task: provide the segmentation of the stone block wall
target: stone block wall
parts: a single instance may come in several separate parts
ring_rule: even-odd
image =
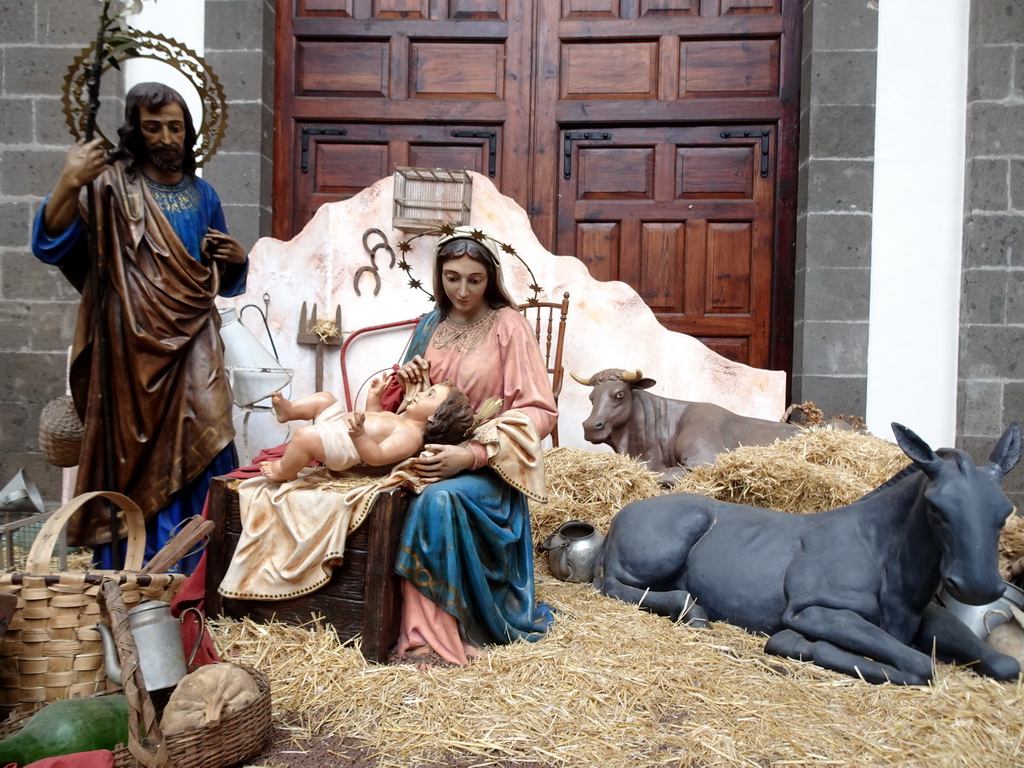
[[[60,106],[64,75],[76,56],[94,38],[99,4],[77,0],[3,0],[0,4],[0,286],[0,487],[22,466],[49,502],[60,499],[61,472],[44,461],[38,449],[38,417],[46,402],[65,391],[67,353],[75,328],[78,296],[55,269],[39,264],[29,251],[32,218],[57,177],[71,138]],[[228,132],[219,154],[208,164],[203,176],[221,192],[231,232],[249,249],[261,235],[269,233],[271,125],[273,98],[273,0],[206,0],[207,59],[222,81],[229,104]],[[115,83],[116,74],[104,77],[104,92]],[[106,102],[101,115],[113,106]]]
[[[827,413],[865,415],[870,273],[877,38],[877,11],[864,2],[851,3],[847,0],[805,0],[804,11],[801,98],[801,131],[792,402],[813,401]]]
[[[1024,8],[1015,3],[973,0],[971,8],[967,118],[967,142],[961,308],[957,427],[958,443],[979,461],[987,459],[995,441],[1010,421],[1024,421]],[[1018,509],[1024,508],[1024,467],[1018,467],[1003,484]]]

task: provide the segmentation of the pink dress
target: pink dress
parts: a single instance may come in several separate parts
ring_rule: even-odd
[[[516,310],[508,307],[491,312],[480,321],[467,327],[441,320],[421,351],[415,337],[409,356],[420,353],[430,362],[431,383],[449,379],[465,392],[476,409],[489,397],[503,397],[502,414],[489,429],[482,429],[473,437],[486,445],[490,466],[429,485],[411,502],[395,568],[403,578],[402,632],[398,645],[399,654],[425,644],[450,662],[465,665],[476,646],[522,639],[534,641],[542,637],[552,619],[548,606],[535,604],[532,543],[527,495],[538,498],[537,484],[517,482],[520,471],[543,475],[541,439],[550,433],[558,417],[549,381],[532,328]],[[416,333],[425,336],[430,315]]]

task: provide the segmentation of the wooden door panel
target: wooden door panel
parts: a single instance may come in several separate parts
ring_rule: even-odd
[[[380,41],[328,41],[311,40],[298,42],[296,46],[296,79],[294,93],[298,96],[316,96],[327,98],[371,97],[384,99],[388,97],[390,54],[388,44]]]
[[[778,68],[779,40],[751,40],[740,38],[731,40],[699,41],[685,41],[681,43],[680,64],[680,88],[682,97],[777,96],[779,87]]]
[[[497,20],[506,18],[506,0],[450,0],[450,20]]]
[[[591,146],[583,145],[576,148],[576,197],[580,200],[654,200],[655,146],[618,147],[614,146]]]
[[[357,0],[298,0],[296,12],[299,15],[324,15],[346,17],[352,17],[354,13],[354,7]]]
[[[409,98],[500,100],[504,98],[504,43],[466,43],[416,42],[410,44],[409,56],[410,60]]]
[[[639,7],[639,17],[674,17],[699,16],[700,10],[700,0],[641,0]]]
[[[761,137],[763,126],[743,126],[749,136],[736,139],[722,137],[722,126],[654,126],[647,128],[607,127],[609,139],[572,141],[572,177],[562,181],[558,252],[578,254],[598,279],[619,279],[633,286],[666,327],[706,338],[720,338],[730,355],[754,355],[743,362],[764,362],[768,350],[767,323],[757,316],[768,311],[772,253],[771,231],[774,208],[771,177],[761,177]]]
[[[677,148],[676,199],[684,200],[705,199],[752,199],[754,170],[750,150],[738,147],[708,147],[686,146]]]
[[[560,99],[656,99],[658,95],[659,46],[657,41],[632,41],[614,40],[597,43],[581,40],[562,45],[560,70],[561,76]],[[615,66],[610,67],[608,62],[616,62]]]
[[[372,10],[372,17],[386,19],[394,18],[401,19],[418,19],[429,18],[430,8],[429,0],[373,0]]]

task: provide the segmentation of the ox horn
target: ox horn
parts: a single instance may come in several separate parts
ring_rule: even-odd
[[[642,376],[642,373],[640,369],[636,369],[635,371],[631,372],[623,370],[622,375],[622,380],[627,382],[639,380]]]
[[[592,386],[591,378],[582,378],[578,376],[574,373],[570,372],[571,377],[577,382],[585,386]]]

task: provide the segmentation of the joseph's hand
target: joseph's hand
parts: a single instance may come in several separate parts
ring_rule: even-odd
[[[103,171],[107,164],[107,152],[102,148],[103,138],[98,138],[88,142],[80,140],[67,151],[61,173],[43,212],[43,228],[48,235],[55,236],[65,231],[78,216],[78,196],[81,188],[96,179]]]
[[[88,142],[80,140],[67,151],[61,175],[64,182],[71,188],[76,190],[96,179],[107,165],[107,152],[102,148],[103,138],[98,138]]]
[[[212,259],[235,265],[244,264],[246,259],[246,252],[239,242],[227,234],[209,227],[202,248],[203,252],[209,255]]]

